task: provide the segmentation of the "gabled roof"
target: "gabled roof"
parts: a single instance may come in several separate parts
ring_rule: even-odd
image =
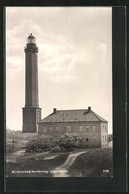
[[[107,122],[108,122],[90,109],[88,108],[89,109],[85,109],[71,110],[58,110],[54,109],[56,110],[51,114],[46,117],[40,121],[39,122],[39,123],[58,122],[73,122],[86,121],[90,122],[90,121]]]

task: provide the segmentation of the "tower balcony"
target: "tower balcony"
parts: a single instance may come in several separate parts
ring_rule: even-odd
[[[28,43],[26,47],[24,49],[25,52],[34,52],[38,53],[39,50],[37,46],[35,46],[37,45],[33,43],[32,45],[32,43]]]

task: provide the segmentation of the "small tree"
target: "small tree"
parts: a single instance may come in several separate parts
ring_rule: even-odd
[[[31,140],[27,143],[26,148],[26,152],[42,152],[51,150],[51,149],[53,146],[53,144],[50,139],[46,136],[41,136],[43,137],[39,137],[36,139]]]
[[[79,134],[66,134],[60,138],[57,142],[57,143],[60,147],[61,149],[65,148],[66,151],[70,151],[74,149],[74,148],[79,146],[81,139],[82,138],[77,135]]]

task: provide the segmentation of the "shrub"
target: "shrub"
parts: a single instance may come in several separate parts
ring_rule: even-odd
[[[80,137],[76,134],[66,134],[60,138],[57,142],[58,146],[60,146],[61,150],[64,149],[67,151],[73,151],[75,147],[78,147],[81,141],[81,137]]]
[[[27,143],[25,151],[28,152],[42,152],[46,151],[55,152],[61,152],[72,151],[77,147],[79,147],[81,141],[81,137],[78,136],[78,134],[66,134],[62,136],[57,140],[55,140],[51,137],[49,137],[42,135],[41,135],[36,139],[31,140]]]
[[[31,140],[27,143],[26,148],[26,150],[24,151],[29,152],[40,152],[49,151],[53,146],[53,144],[49,138],[45,136],[41,136],[43,137],[39,137],[36,139]]]
[[[51,148],[51,152],[55,152],[53,153],[57,152],[60,152],[61,150],[59,146],[54,146],[56,147]]]

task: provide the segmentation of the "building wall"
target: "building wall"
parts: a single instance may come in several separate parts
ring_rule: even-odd
[[[37,57],[38,59],[37,49],[36,45],[32,44],[29,44],[25,50],[26,64],[26,80],[25,89],[26,87],[25,92],[25,103],[27,107],[39,107],[38,96],[38,62]]]
[[[30,108],[26,107],[24,108],[23,109],[23,127],[22,132],[27,133],[36,132],[38,131],[38,127],[37,123],[41,118],[41,109],[39,108]]]
[[[113,141],[112,140],[108,142],[108,147],[112,148],[113,146]]]
[[[102,124],[101,122],[101,147],[103,148],[107,148],[108,146],[108,124],[103,122]]]
[[[38,127],[38,131],[40,135],[41,134],[52,136],[56,138],[64,134],[65,133],[70,133],[68,134],[75,133],[79,134],[82,138],[81,146],[88,147],[101,147],[102,143],[101,142],[101,126],[101,122],[79,122],[73,123],[67,122],[69,123],[39,123]]]

